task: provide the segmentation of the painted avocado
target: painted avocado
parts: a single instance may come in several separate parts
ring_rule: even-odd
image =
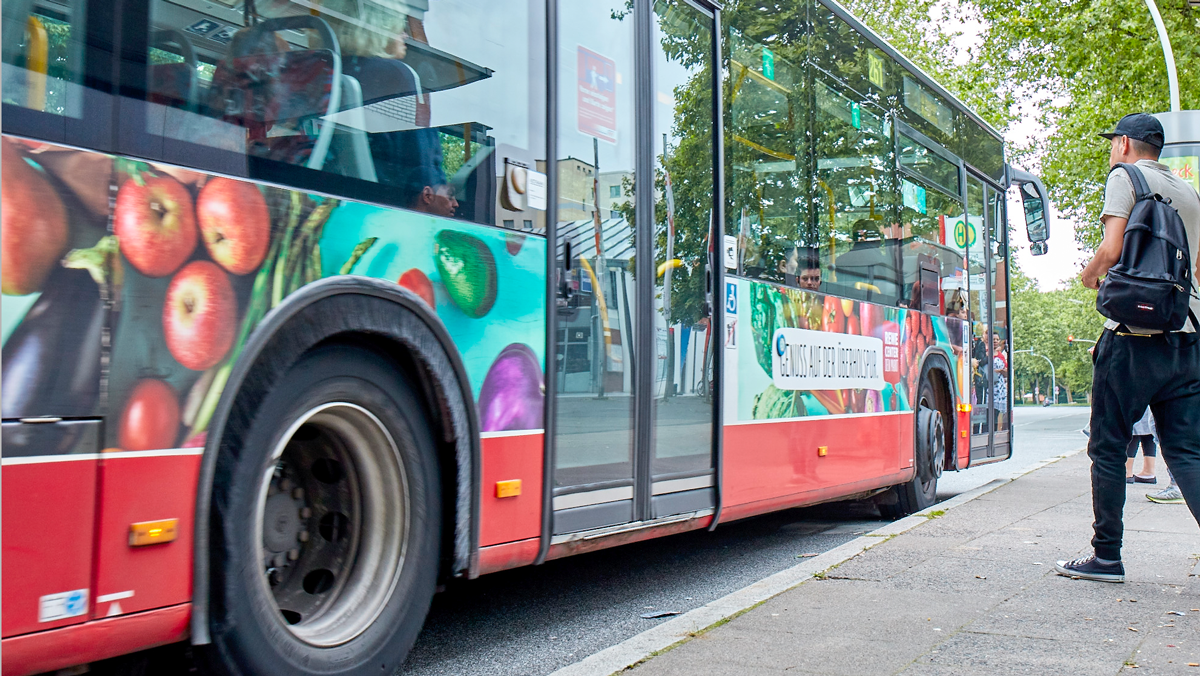
[[[469,234],[443,229],[435,237],[435,262],[443,283],[452,302],[468,316],[474,318],[481,318],[493,307],[497,294],[497,277],[495,260],[492,253],[483,241]]]

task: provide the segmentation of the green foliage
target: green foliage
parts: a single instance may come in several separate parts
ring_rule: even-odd
[[[1020,350],[1032,349],[1035,353],[1046,356],[1054,363],[1058,383],[1072,391],[1088,390],[1091,386],[1092,373],[1091,357],[1087,350],[1091,343],[1067,343],[1068,335],[1089,341],[1097,340],[1103,328],[1104,320],[1095,310],[1096,292],[1086,288],[1076,279],[1066,288],[1045,292],[1039,291],[1035,282],[1017,269],[1012,272],[1011,282],[1012,288],[1014,346]],[[1014,368],[1022,374],[1048,376],[1051,370],[1044,359],[1025,353],[1015,355]]]
[[[1015,146],[1016,155],[1040,159],[1042,176],[1060,213],[1077,222],[1076,237],[1083,247],[1094,250],[1102,236],[1099,218],[1109,145],[1095,134],[1110,128],[1122,115],[1132,112],[1161,112],[1169,109],[1166,67],[1152,18],[1143,0],[1027,0],[1018,4],[1003,0],[960,0],[960,8],[983,20],[982,45],[972,56],[973,86],[997,92],[1007,100],[1024,100],[1037,120],[1052,131],[1044,146],[1036,147],[1032,140]],[[1187,0],[1157,0],[1175,55],[1183,109],[1200,109],[1200,28],[1200,11],[1189,7]],[[949,82],[951,90],[963,83]]]

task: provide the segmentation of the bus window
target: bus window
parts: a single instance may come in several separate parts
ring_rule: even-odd
[[[903,285],[902,296],[907,296],[907,307],[937,314],[945,314],[946,290],[962,288],[962,279],[965,273],[963,252],[954,248],[953,233],[955,223],[963,220],[963,208],[961,202],[937,189],[907,178],[901,178],[902,205],[899,230],[891,235],[903,238]]]
[[[3,3],[3,102],[46,113],[77,118],[82,116],[83,45],[85,10],[84,0],[49,3],[32,0],[14,0]]]
[[[989,241],[992,257],[991,271],[992,275],[993,324],[991,352],[993,367],[993,388],[994,428],[997,433],[1009,430],[1010,424],[1009,413],[1011,409],[1010,368],[1010,343],[1008,295],[1009,285],[1007,270],[1007,220],[1004,216],[1004,194],[994,190],[988,189],[988,204],[991,223]],[[1056,392],[1048,395],[1056,397]]]
[[[146,63],[146,100],[142,135],[157,139],[138,151],[158,159],[400,206],[438,216],[496,225],[530,222],[534,231],[544,230],[545,196],[529,193],[530,175],[544,165],[544,31],[540,26],[543,8],[537,1],[500,4],[465,0],[430,3],[419,0],[326,0],[318,5],[282,0],[246,4],[245,8],[192,0],[153,0]]]
[[[802,272],[799,266],[811,257],[817,243],[815,235],[807,232],[808,187],[810,182],[803,152],[806,134],[807,89],[802,64],[805,56],[803,40],[789,45],[773,38],[770,46],[756,41],[733,27],[729,29],[729,124],[725,152],[727,167],[727,191],[730,200],[726,233],[738,236],[738,274],[789,283]]]
[[[813,198],[820,235],[818,242],[825,291],[848,297],[894,305],[900,297],[900,240],[888,236],[895,203],[894,174],[890,124],[881,111],[864,102],[850,89],[839,86],[833,87],[817,79],[814,83],[816,105],[816,124],[814,138],[816,172]]]

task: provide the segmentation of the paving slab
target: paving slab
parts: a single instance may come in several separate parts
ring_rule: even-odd
[[[1025,674],[1200,674],[1200,641],[1200,576],[1200,529],[1185,506],[1152,504],[1143,497],[1157,486],[1132,485],[1127,498],[1125,558],[1128,583],[1111,584],[1069,579],[1053,573],[1053,562],[1088,552],[1092,518],[1088,458],[1079,453],[1036,470],[889,539],[742,614],[633,667],[635,674],[811,674],[848,675],[903,674],[910,676]]]

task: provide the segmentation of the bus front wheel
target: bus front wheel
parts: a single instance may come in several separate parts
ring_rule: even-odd
[[[224,438],[213,495],[212,599],[212,643],[201,658],[211,672],[230,675],[273,674],[323,674],[329,676],[393,673],[403,662],[424,621],[435,589],[439,555],[441,499],[437,457],[424,412],[397,368],[384,356],[358,347],[335,345],[314,349],[284,374],[247,418],[251,420],[242,438]]]
[[[922,378],[915,405],[915,451],[914,455],[915,469],[913,480],[891,488],[889,500],[880,505],[881,513],[887,518],[898,518],[923,510],[935,504],[937,497],[937,482],[942,473],[946,458],[945,435],[945,425],[942,413],[937,406],[937,398],[933,383],[927,376]]]

